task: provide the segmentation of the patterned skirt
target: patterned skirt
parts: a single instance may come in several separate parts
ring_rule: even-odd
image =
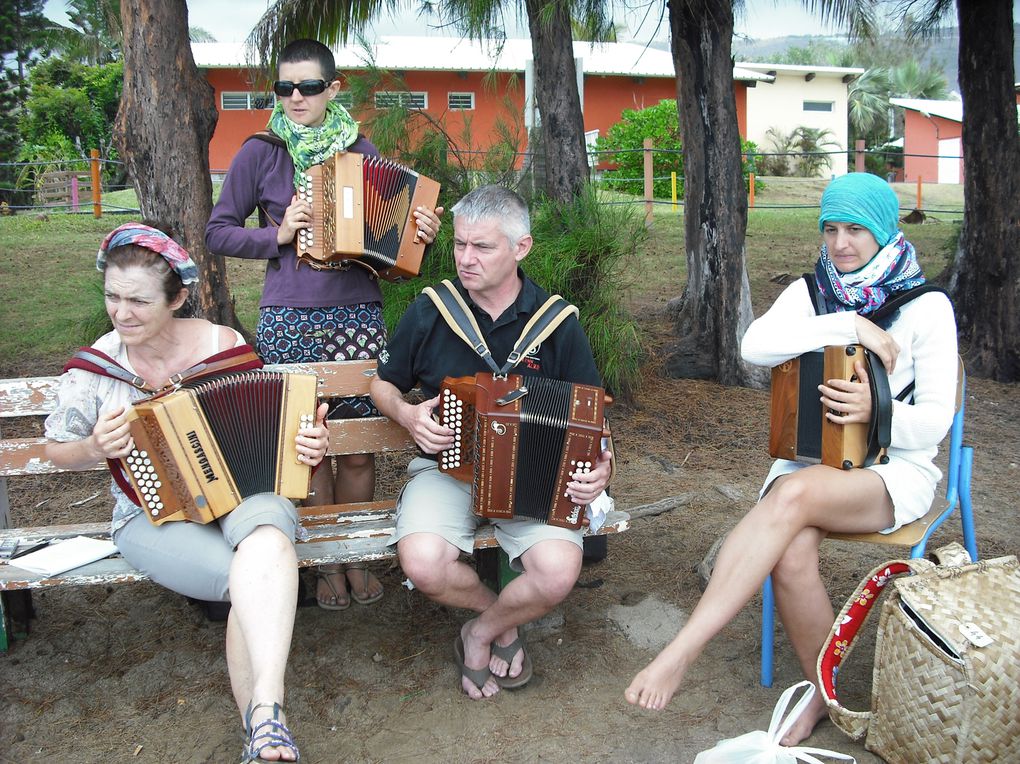
[[[387,336],[380,303],[373,302],[344,306],[303,308],[265,307],[261,309],[256,334],[256,350],[265,363],[311,363],[327,361],[376,359],[385,346]],[[331,419],[359,418],[380,415],[370,399],[366,396],[329,399],[330,410],[327,416]]]

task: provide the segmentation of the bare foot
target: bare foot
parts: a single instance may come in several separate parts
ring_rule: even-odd
[[[464,667],[473,671],[488,671],[490,655],[489,641],[472,636],[472,627],[473,621],[469,621],[461,628],[461,638],[463,645],[463,659]],[[478,700],[491,697],[501,690],[490,672],[484,682],[479,684],[466,675],[461,676],[462,688],[467,695],[473,699]]]
[[[502,677],[517,678],[522,673],[525,656],[523,645],[514,655],[510,663],[492,652],[489,662],[489,669],[495,676]],[[517,629],[515,628],[504,633],[497,638],[496,644],[506,647],[512,644],[518,637]]]
[[[817,723],[828,715],[824,701],[820,694],[816,691],[809,704],[779,743],[784,746],[796,746],[811,735]]]
[[[688,662],[680,656],[676,657],[667,652],[668,648],[656,657],[652,662],[636,675],[625,692],[625,698],[630,703],[649,710],[663,710],[681,684]]]

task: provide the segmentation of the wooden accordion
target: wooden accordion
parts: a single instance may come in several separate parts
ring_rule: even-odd
[[[609,434],[605,429],[605,405],[612,401],[601,388],[538,377],[481,373],[469,377],[446,378],[441,385],[438,420],[455,431],[456,446],[438,454],[439,470],[472,485],[473,513],[486,518],[529,518],[575,530],[584,522],[584,507],[573,504],[565,492],[574,472],[590,472],[602,450],[602,439]]]
[[[876,461],[885,462],[891,409],[888,380],[883,365],[860,345],[832,346],[807,353],[772,368],[771,389],[769,452],[773,457],[809,463],[818,463],[842,469],[868,466]],[[829,420],[820,399],[819,385],[833,379],[857,380],[854,365],[857,360],[864,361],[872,388],[872,417],[869,423],[840,424]]]
[[[317,379],[316,375],[258,371],[244,371],[201,382],[138,401],[127,413],[134,447],[127,457],[119,461],[146,515],[156,525],[181,519],[205,524],[235,509],[245,498],[260,493],[272,492],[295,500],[307,498],[311,469],[298,461],[295,440],[298,430],[313,425],[317,401]]]
[[[298,196],[312,205],[312,227],[298,231],[296,246],[298,259],[318,268],[342,267],[348,261],[355,261],[371,269],[383,278],[394,281],[418,276],[426,244],[416,237],[417,227],[410,213],[418,206],[436,209],[440,187],[437,182],[395,162],[380,157],[350,152],[338,152],[321,164],[308,168],[299,181]]]

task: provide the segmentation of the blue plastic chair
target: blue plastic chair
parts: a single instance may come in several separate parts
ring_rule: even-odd
[[[830,534],[827,538],[848,541],[859,541],[889,545],[909,546],[911,559],[924,556],[929,537],[959,506],[964,544],[973,561],[978,560],[971,500],[971,480],[973,461],[973,447],[963,445],[966,379],[962,358],[959,363],[956,409],[950,432],[949,463],[946,486],[946,499],[944,505],[937,501],[928,514],[890,534],[873,533],[859,534]],[[765,579],[762,590],[761,663],[761,685],[771,687],[773,682],[775,614],[774,597],[771,576]]]

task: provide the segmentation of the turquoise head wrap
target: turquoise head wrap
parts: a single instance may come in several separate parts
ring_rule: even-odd
[[[823,231],[826,222],[856,223],[863,226],[870,231],[881,249],[891,242],[898,232],[899,201],[887,182],[869,173],[850,173],[833,180],[822,194],[819,230]]]

